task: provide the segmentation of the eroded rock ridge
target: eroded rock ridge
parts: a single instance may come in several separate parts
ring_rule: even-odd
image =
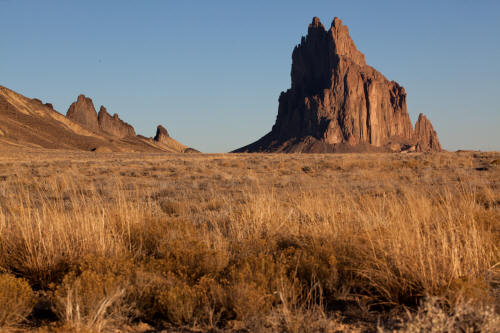
[[[117,137],[122,138],[130,136],[135,136],[136,134],[134,129],[132,126],[120,119],[116,113],[112,116],[108,114],[106,108],[102,105],[98,114],[98,118],[99,128],[103,131],[109,134]]]
[[[109,135],[119,138],[123,138],[136,135],[133,127],[119,118],[118,114],[110,115],[104,106],[100,107],[99,113],[97,113],[91,98],[89,98],[82,94],[78,96],[77,101],[71,104],[67,112],[66,117],[97,133],[103,132]]]

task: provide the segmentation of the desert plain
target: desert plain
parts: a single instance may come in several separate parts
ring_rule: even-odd
[[[35,152],[5,151],[0,156],[0,329],[47,332],[364,332],[425,332],[430,331],[497,332],[500,325],[500,153],[472,151],[432,153],[316,154],[181,154],[73,152],[48,150]]]

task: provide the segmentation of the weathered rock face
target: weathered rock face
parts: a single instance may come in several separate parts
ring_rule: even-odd
[[[335,18],[329,30],[325,29],[318,18],[314,18],[309,27],[307,36],[302,38],[301,43],[294,49],[292,57],[291,88],[281,94],[276,122],[271,132],[256,142],[237,151],[333,152],[337,151],[380,150],[387,150],[388,141],[405,141],[406,146],[415,144],[414,132],[406,106],[406,92],[397,82],[387,80],[381,73],[366,64],[364,55],[358,50],[350,37],[348,29],[339,18]],[[422,141],[422,150],[430,150],[426,145]]]
[[[99,132],[99,127],[97,113],[94,107],[93,100],[83,95],[79,95],[77,101],[71,104],[67,112],[66,117],[73,121],[78,123],[95,132]]]
[[[429,151],[438,152],[442,150],[441,146],[436,133],[430,121],[421,113],[415,125],[415,138],[417,141],[416,147],[416,151]]]
[[[166,140],[168,138],[170,138],[168,131],[161,125],[160,124],[157,128],[156,134],[154,138],[154,141],[158,142],[162,142]]]
[[[112,116],[109,115],[105,107],[101,105],[98,115],[98,120],[99,128],[104,132],[108,134],[119,138],[132,137],[136,135],[133,127],[127,123],[121,120],[116,113]]]

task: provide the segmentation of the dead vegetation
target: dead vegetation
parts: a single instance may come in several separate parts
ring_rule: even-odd
[[[495,331],[499,324],[500,288],[500,177],[499,154],[466,152],[433,154],[313,155],[188,155],[41,153],[3,155],[0,159],[0,325],[4,329],[23,330],[95,332],[182,328],[199,331],[304,332],[366,331]]]

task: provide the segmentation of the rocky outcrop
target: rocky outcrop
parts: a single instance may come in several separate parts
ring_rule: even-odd
[[[0,85],[0,150],[9,150],[18,151],[24,149],[30,150],[45,149],[56,149],[103,152],[141,152],[174,153],[192,152],[191,149],[170,137],[163,136],[162,143],[157,142],[150,138],[137,135],[131,126],[120,120],[117,115],[110,116],[103,106],[97,116],[92,100],[82,95],[69,108],[67,117],[53,109],[52,104],[44,103],[39,99],[28,98]]]
[[[188,147],[178,142],[171,137],[166,129],[162,125],[158,125],[157,128],[156,133],[154,138],[146,139],[161,147],[170,149],[178,153],[199,153],[199,151],[190,147]]]
[[[96,133],[104,133],[119,138],[124,138],[130,136],[135,136],[135,131],[133,127],[127,123],[121,120],[117,114],[109,115],[105,107],[101,106],[98,114],[96,111],[92,100],[84,95],[80,95],[76,102],[72,103],[67,112],[66,117],[92,131]]]
[[[67,112],[66,117],[77,123],[95,132],[99,132],[99,127],[97,113],[94,106],[92,99],[88,98],[84,95],[79,95],[77,101],[71,104]]]
[[[406,92],[398,83],[388,80],[379,72],[366,64],[364,55],[357,49],[349,34],[349,30],[338,17],[334,19],[329,30],[326,30],[318,18],[314,18],[308,29],[308,33],[295,48],[292,55],[291,88],[280,95],[277,119],[271,132],[256,142],[240,149],[235,152],[278,151],[291,152],[382,151],[389,151],[388,145],[394,146],[397,141],[400,147],[410,147],[415,145],[414,132],[406,106]],[[432,150],[422,141],[421,146],[423,151]]]
[[[417,141],[415,149],[420,152],[425,151],[429,151],[438,152],[442,150],[440,143],[438,139],[437,134],[428,118],[421,113],[415,125],[415,140]]]
[[[166,141],[167,138],[170,138],[168,131],[161,125],[160,124],[157,128],[156,134],[154,138],[154,141],[158,142],[162,142]]]
[[[45,103],[45,105],[40,99],[36,98],[33,98],[30,100],[37,104],[46,106],[47,107],[51,109],[54,109],[53,104],[49,103]]]
[[[194,154],[198,154],[201,152],[193,148],[187,147],[189,148],[184,149],[183,153]]]
[[[112,116],[109,115],[105,107],[101,105],[98,115],[98,123],[100,130],[108,134],[119,138],[132,137],[136,135],[133,127],[127,123],[121,120],[116,113]]]

